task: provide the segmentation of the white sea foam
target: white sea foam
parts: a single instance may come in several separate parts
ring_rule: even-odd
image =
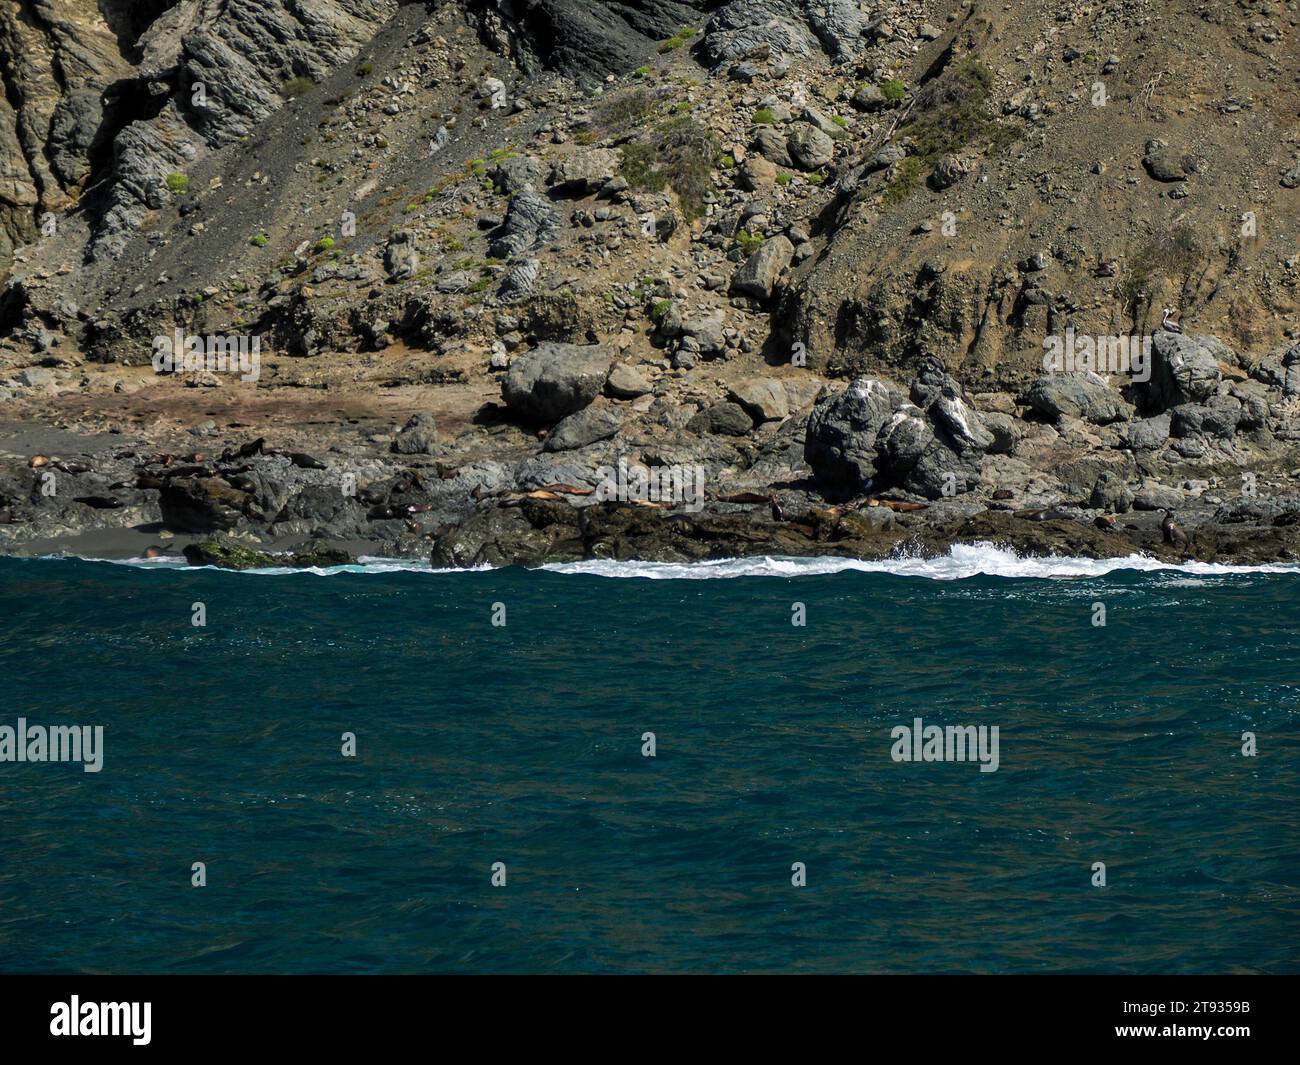
[[[651,579],[702,579],[756,576],[792,577],[854,571],[947,580],[957,580],[982,575],[1012,578],[1043,578],[1062,579],[1099,577],[1115,571],[1173,571],[1199,577],[1233,574],[1300,573],[1300,566],[1277,564],[1257,566],[1237,566],[1198,562],[1171,564],[1141,554],[1107,559],[1021,556],[1009,549],[986,542],[953,545],[947,555],[935,557],[899,557],[873,561],[830,557],[800,558],[766,557],[686,564],[670,563],[591,561],[555,564],[543,567],[552,572],[580,573],[609,577],[639,577]]]
[[[1100,577],[1116,571],[1183,573],[1189,579],[1241,574],[1300,573],[1300,565],[1275,563],[1252,567],[1199,562],[1171,564],[1141,554],[1105,559],[1024,556],[987,542],[953,545],[946,555],[934,557],[907,556],[876,560],[823,557],[796,558],[767,556],[688,563],[597,560],[548,564],[540,568],[554,574],[661,580],[698,580],[749,577],[792,577],[822,575],[851,571],[943,580],[957,580],[982,575],[1010,578],[1076,579]],[[327,576],[339,573],[366,573],[420,572],[436,576],[449,573],[490,572],[493,568],[486,565],[462,569],[433,570],[426,561],[362,556],[355,565],[300,569],[281,567],[240,572],[259,576],[304,574]],[[173,558],[106,560],[122,565],[170,569],[190,569],[183,559]]]

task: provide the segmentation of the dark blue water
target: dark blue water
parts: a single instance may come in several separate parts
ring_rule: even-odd
[[[1300,617],[1300,576],[1120,572],[1073,581],[977,576],[952,582],[878,573],[653,581],[524,571],[273,576],[139,568],[75,561],[0,559],[0,723],[104,724],[104,767],[0,762],[0,970],[121,972],[656,971],[1300,972]],[[892,762],[890,729],[919,715],[928,723],[999,725],[1000,765]],[[1258,757],[1241,756],[1242,731],[1257,733]],[[190,886],[194,861],[207,863],[207,887]],[[357,757],[341,756],[341,733],[357,734]],[[807,627],[790,625],[793,601],[807,605]],[[191,626],[193,602],[206,603],[207,627]],[[791,886],[793,862],[806,863],[807,886]],[[1093,887],[1092,864],[1106,862],[1107,886]],[[1091,625],[1093,602],[1107,605],[1106,627]],[[656,733],[657,757],[641,755],[645,731]],[[506,886],[491,885],[492,863],[506,863]],[[490,624],[498,601],[508,624]]]

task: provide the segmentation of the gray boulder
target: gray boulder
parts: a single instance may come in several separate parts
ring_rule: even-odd
[[[757,423],[780,420],[788,416],[790,412],[789,398],[783,383],[777,378],[751,378],[737,383],[730,391],[730,398],[741,405]]]
[[[573,450],[614,436],[623,424],[624,416],[622,411],[617,405],[610,402],[597,400],[587,407],[561,420],[547,437],[542,450],[549,452]]]
[[[621,160],[619,152],[613,149],[591,148],[578,150],[560,159],[553,165],[550,176],[550,184],[560,190],[579,194],[597,191],[616,176],[620,168]]]
[[[687,429],[698,434],[741,436],[750,432],[754,426],[753,420],[743,407],[736,403],[728,401],[714,404],[699,412],[687,424]]]
[[[530,187],[526,187],[512,198],[502,228],[489,243],[489,254],[496,258],[509,260],[538,249],[548,243],[560,226],[560,218],[548,198]]]
[[[419,268],[420,261],[415,234],[409,231],[396,232],[388,241],[384,253],[384,268],[390,280],[395,281],[407,280],[415,275]]]
[[[1058,420],[1063,416],[1079,418],[1091,423],[1101,425],[1128,419],[1130,412],[1129,405],[1097,375],[1090,372],[1045,373],[1033,383],[1022,398],[1039,413],[1053,420]]]
[[[434,416],[427,412],[421,412],[412,416],[398,433],[389,447],[393,453],[407,455],[432,454],[436,441]]]
[[[604,387],[615,353],[604,345],[582,346],[548,341],[513,361],[502,383],[502,394],[507,407],[524,418],[553,424],[590,404]]]
[[[1127,443],[1132,450],[1153,450],[1163,447],[1169,440],[1171,428],[1171,415],[1167,412],[1154,417],[1136,420],[1129,425],[1127,431]]]
[[[834,159],[834,141],[814,125],[806,122],[797,122],[792,127],[787,139],[787,146],[790,157],[799,168],[805,171],[814,171],[829,164]]]
[[[780,275],[791,263],[794,251],[793,245],[783,234],[764,241],[737,270],[731,280],[730,291],[734,294],[765,300],[770,297]]]
[[[1203,402],[1215,392],[1221,378],[1220,361],[1235,362],[1232,352],[1217,337],[1180,335],[1161,331],[1153,336],[1151,350],[1151,380],[1146,384],[1145,393],[1148,404],[1160,410],[1166,410],[1181,404]]]
[[[833,485],[859,491],[875,478],[879,434],[891,419],[896,405],[901,405],[901,399],[886,383],[870,378],[858,378],[844,391],[826,395],[818,401],[809,417],[805,438],[804,456],[818,478]]]
[[[1114,513],[1124,513],[1131,509],[1134,501],[1134,494],[1120,475],[1112,471],[1103,471],[1096,480],[1091,492],[1089,502],[1091,507]]]

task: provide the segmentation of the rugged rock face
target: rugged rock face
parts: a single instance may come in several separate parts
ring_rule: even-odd
[[[726,550],[871,552],[991,531],[1032,548],[1141,549],[1163,543],[1147,516],[1171,508],[1201,556],[1281,557],[1295,546],[1294,470],[1300,469],[1300,200],[1290,67],[1296,13],[1223,0],[1164,8],[912,3],[882,7],[859,0],[317,0],[0,0],[0,268],[12,266],[0,302],[0,545],[27,545],[71,531],[164,526],[177,536],[357,538],[379,553],[497,561],[644,551],[688,559]],[[675,477],[676,495],[593,500],[618,463]],[[216,357],[241,342],[261,360],[238,377]],[[190,361],[155,370],[160,341]],[[62,486],[51,496],[32,487],[47,465]]]
[[[262,121],[288,98],[296,79],[320,80],[357,51],[396,10],[397,0],[320,0],[308,6],[278,0],[150,0],[95,3],[91,0],[12,0],[0,6],[0,63],[4,67],[7,98],[0,100],[0,268],[7,266],[15,246],[40,235],[41,213],[65,211],[93,187],[99,194],[87,207],[91,255],[117,256],[150,210],[160,209],[181,191],[178,181],[206,150],[247,140]]]

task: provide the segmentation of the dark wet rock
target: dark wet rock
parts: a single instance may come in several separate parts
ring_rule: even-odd
[[[231,538],[222,537],[204,540],[185,546],[182,553],[191,566],[213,566],[224,569],[237,570],[261,569],[288,566],[296,568],[323,568],[356,563],[356,558],[350,553],[319,540],[309,541],[293,551],[285,554],[275,554],[254,548]]]
[[[199,533],[234,529],[240,522],[250,498],[247,492],[238,490],[221,478],[211,477],[175,477],[166,479],[160,492],[159,503],[164,524],[172,530]]]
[[[892,416],[897,396],[887,385],[875,379],[859,378],[843,391],[832,393],[819,400],[809,418],[804,455],[816,475],[829,484],[855,490],[869,483],[874,478],[877,455],[877,436]]]
[[[184,546],[183,555],[191,566],[214,566],[225,569],[240,570],[270,568],[281,564],[270,554],[230,539],[210,539]]]

